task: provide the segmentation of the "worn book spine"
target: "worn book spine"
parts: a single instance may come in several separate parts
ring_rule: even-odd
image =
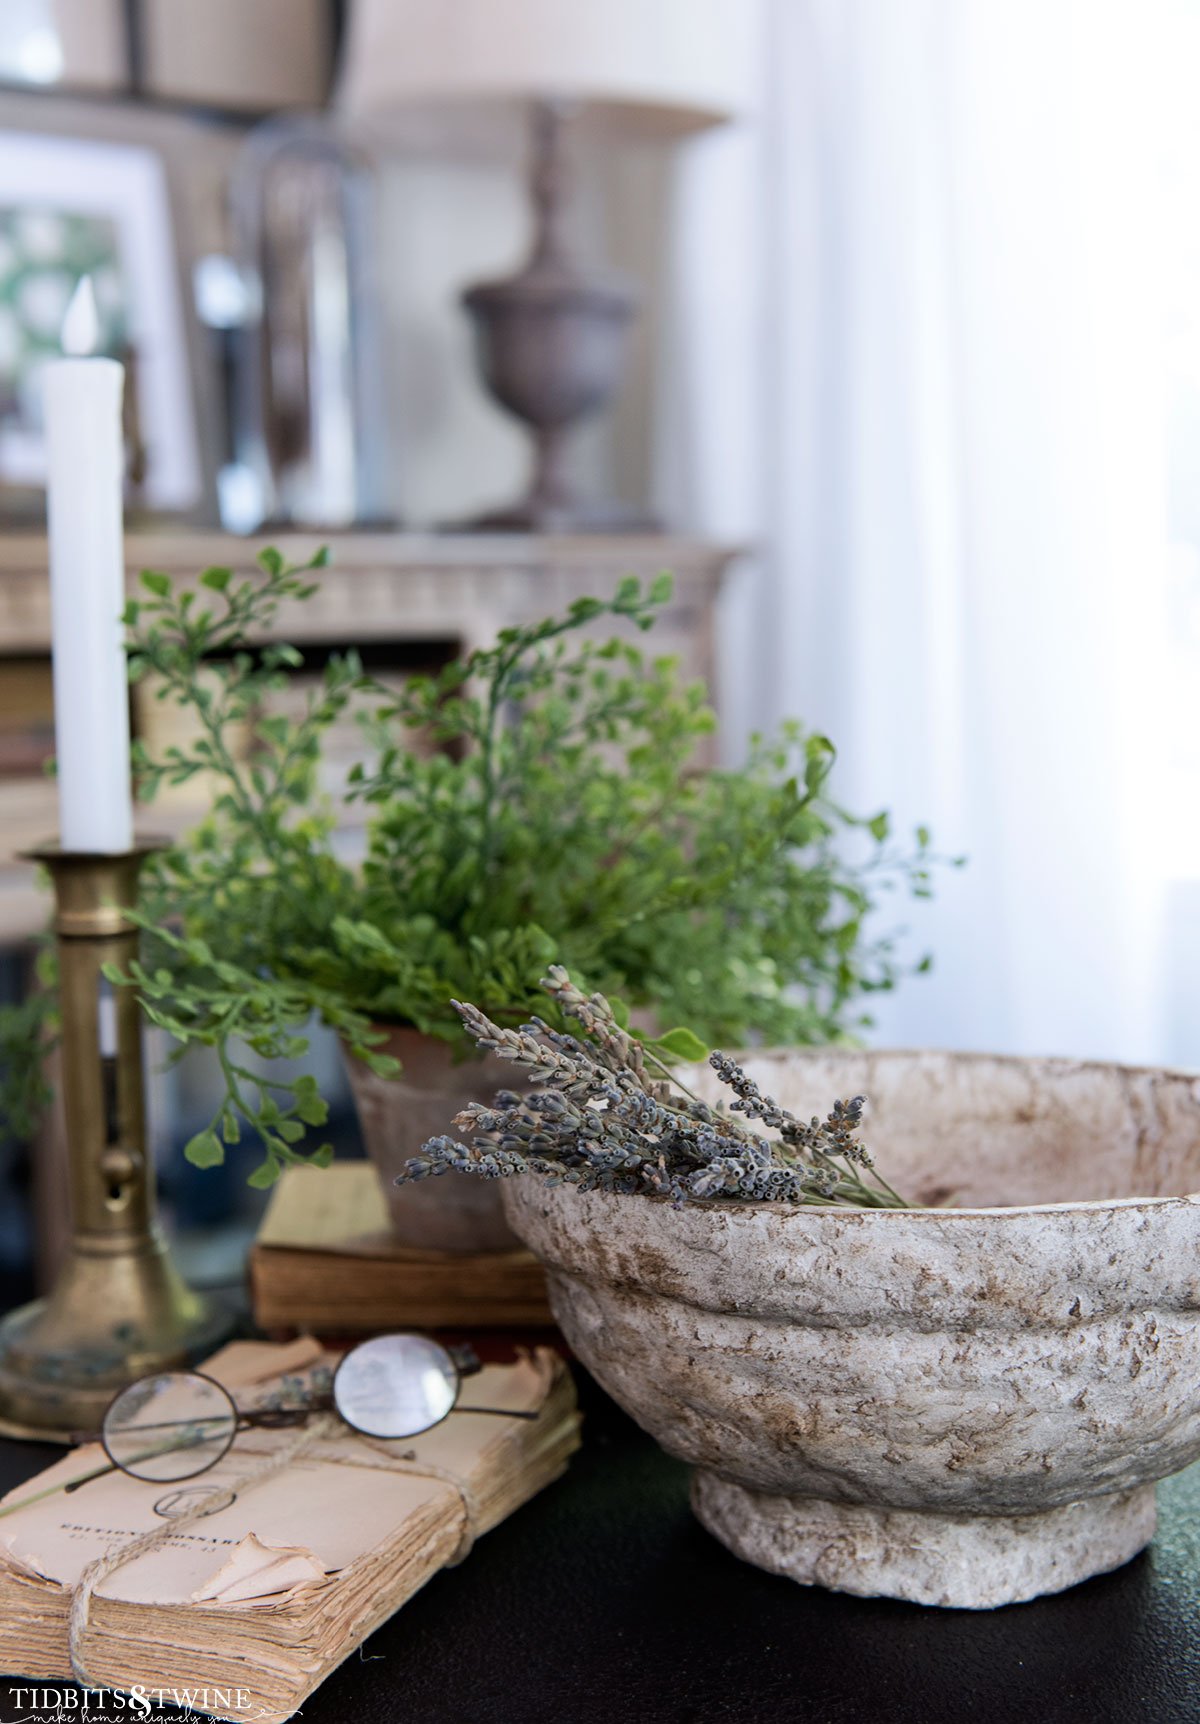
[[[415,1251],[375,1257],[259,1244],[250,1255],[250,1277],[255,1321],[262,1330],[339,1334],[354,1331],[444,1327],[533,1328],[553,1326],[543,1271],[531,1254],[522,1251],[467,1258]]]

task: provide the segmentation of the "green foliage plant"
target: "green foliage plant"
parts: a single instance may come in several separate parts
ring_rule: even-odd
[[[195,739],[134,759],[142,798],[201,775],[214,788],[210,810],[195,830],[148,866],[138,914],[144,953],[124,981],[181,1050],[196,1043],[216,1051],[224,1090],[211,1122],[186,1146],[191,1161],[210,1166],[249,1128],[264,1151],[250,1181],[268,1186],[286,1164],[331,1155],[309,1136],[327,1114],[312,1077],[286,1078],[279,1063],[303,1055],[314,1015],[339,1035],[350,1055],[391,1073],[379,1025],[403,1023],[471,1052],[453,1000],[472,1000],[502,1027],[523,1023],[540,1002],[539,979],[553,963],[608,997],[620,1021],[654,1026],[642,1032],[659,1059],[696,1059],[713,1043],[823,1043],[852,1036],[863,1024],[862,997],[893,986],[905,968],[894,937],[869,934],[867,924],[886,891],[930,892],[929,833],[919,831],[912,851],[894,848],[886,814],[860,820],[828,798],[831,743],[793,723],[774,740],[755,739],[745,766],[717,770],[698,758],[715,725],[702,684],[681,682],[673,659],[649,656],[635,643],[670,597],[670,577],[622,580],[608,599],[579,599],[560,615],[502,630],[493,642],[391,692],[375,683],[352,652],[330,658],[299,716],[281,717],[270,704],[302,664],[298,651],[272,641],[278,609],[311,596],[324,556],[297,568],[267,549],[254,576],[212,567],[186,590],[151,570],[127,608],[132,679],[148,678],[156,698],[191,711]],[[366,813],[366,856],[353,864],[338,853],[339,810],[318,788],[324,738],[351,714],[362,725],[364,756],[344,795]]]

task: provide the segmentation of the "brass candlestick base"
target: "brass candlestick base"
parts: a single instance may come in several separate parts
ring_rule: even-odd
[[[139,938],[123,911],[135,902],[139,867],[160,846],[148,842],[120,855],[69,853],[51,845],[31,854],[51,872],[55,894],[62,1028],[62,1067],[69,1156],[67,1190],[72,1236],[68,1257],[49,1296],[10,1314],[0,1325],[0,1420],[51,1437],[97,1429],[106,1404],[117,1389],[140,1375],[192,1362],[218,1343],[230,1329],[230,1317],[186,1286],[170,1258],[155,1217],[153,1171],[146,1153],[141,1015],[133,990],[119,987],[114,994],[115,1037],[112,1049],[102,1047],[100,1004],[105,964],[126,968]]]

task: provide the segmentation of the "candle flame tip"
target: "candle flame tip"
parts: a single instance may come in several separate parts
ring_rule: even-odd
[[[68,305],[61,331],[61,348],[65,355],[81,357],[94,353],[99,337],[99,319],[91,277],[85,274],[79,280]]]

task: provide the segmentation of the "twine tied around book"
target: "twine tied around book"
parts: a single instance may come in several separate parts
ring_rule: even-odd
[[[479,1503],[467,1481],[457,1473],[429,1462],[417,1461],[413,1452],[398,1455],[391,1451],[383,1440],[356,1433],[362,1442],[383,1457],[382,1470],[396,1470],[445,1481],[458,1491],[463,1510],[463,1523],[458,1546],[445,1566],[459,1566],[470,1553],[478,1534],[481,1513]],[[365,1461],[361,1458],[339,1464],[376,1465],[381,1463]]]
[[[73,1677],[84,1686],[93,1686],[83,1660],[83,1645],[90,1613],[91,1600],[97,1586],[120,1567],[151,1550],[205,1516],[209,1509],[202,1498],[194,1507],[95,1559],[84,1571],[72,1594],[69,1621],[68,1648]],[[339,1464],[363,1465],[441,1480],[457,1490],[464,1514],[459,1543],[446,1566],[457,1566],[469,1555],[479,1530],[480,1506],[468,1482],[451,1470],[416,1459],[412,1451],[397,1455],[381,1440],[354,1433],[379,1459],[357,1456],[353,1461],[337,1457]],[[324,1412],[235,1481],[238,1495],[284,1470],[298,1456],[316,1443],[344,1433],[346,1428],[335,1414]]]

